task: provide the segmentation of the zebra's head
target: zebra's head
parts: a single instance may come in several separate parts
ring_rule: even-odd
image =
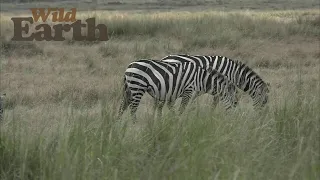
[[[227,109],[228,109],[236,107],[238,103],[238,91],[236,86],[225,78],[224,87],[221,92],[220,96],[220,100],[223,104],[226,110]]]
[[[228,77],[220,73],[216,70],[214,69],[210,69],[212,70],[207,70],[204,72],[209,72],[208,75],[207,83],[206,88],[207,88],[206,92],[214,96],[219,96],[220,101],[222,102],[225,108],[225,109],[229,109],[232,107],[236,107],[238,103],[238,91],[237,86],[228,79]]]
[[[268,96],[270,89],[269,91],[270,84],[268,83],[262,83],[262,84],[258,86],[254,92],[252,94],[253,102],[253,106],[254,104],[255,109],[259,109],[264,107],[268,102]]]

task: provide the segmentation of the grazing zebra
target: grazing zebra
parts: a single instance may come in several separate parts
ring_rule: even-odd
[[[120,117],[129,106],[135,123],[136,111],[143,95],[147,91],[155,100],[154,110],[158,109],[158,117],[160,117],[165,102],[168,102],[169,109],[172,109],[172,103],[169,103],[182,96],[182,101],[179,110],[182,113],[189,101],[193,92],[198,91],[214,95],[219,95],[221,100],[227,109],[231,107],[235,107],[237,103],[237,90],[233,83],[230,83],[226,77],[214,70],[212,71],[208,71],[193,63],[173,63],[144,59],[130,63],[126,70],[124,77],[123,100],[122,100],[119,112]]]
[[[179,62],[177,63],[191,62],[197,64],[205,69],[210,70],[214,69],[226,76],[233,83],[240,89],[249,94],[253,100],[253,105],[255,109],[262,108],[268,102],[269,84],[264,82],[254,71],[245,64],[237,60],[233,60],[226,57],[220,56],[214,56],[192,55],[188,55],[182,54],[184,55],[170,55],[165,57],[161,59],[161,61],[168,62]],[[214,107],[218,102],[218,98],[214,96]],[[195,96],[199,96],[201,94],[197,92]]]
[[[5,93],[1,95],[0,96],[0,122],[3,118],[4,108],[4,99],[6,95]]]

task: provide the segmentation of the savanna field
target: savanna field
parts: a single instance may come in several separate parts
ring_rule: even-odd
[[[88,11],[77,11],[77,20],[95,16],[97,23],[108,25],[109,40],[105,42],[79,42],[71,40],[72,33],[66,33],[66,42],[12,42],[13,23],[10,18],[17,16],[32,16],[30,11],[13,11],[1,12],[0,93],[6,93],[3,119],[0,123],[0,180],[19,179],[57,179],[61,180],[80,179],[148,179],[152,180],[161,179],[220,179],[249,180],[253,179],[316,180],[320,178],[320,9],[316,1],[308,0],[309,7],[299,8],[303,3],[293,3],[289,6],[282,4],[286,9],[263,8],[263,3],[257,5],[260,9],[236,8],[226,3],[226,9],[195,8],[188,11],[189,6],[179,9],[176,4],[171,10],[127,10],[111,11],[100,9]],[[136,125],[132,123],[128,111],[120,119],[116,118],[121,99],[121,91],[124,71],[130,62],[144,58],[160,59],[167,55],[184,53],[194,55],[219,55],[242,61],[249,66],[271,85],[268,105],[260,111],[253,110],[251,98],[243,92],[237,107],[227,112],[221,105],[214,109],[211,108],[212,97],[204,94],[180,116],[165,107],[162,119],[153,118],[153,99],[146,93],[138,109]],[[253,6],[254,2],[244,0]],[[175,108],[180,105],[177,101]]]

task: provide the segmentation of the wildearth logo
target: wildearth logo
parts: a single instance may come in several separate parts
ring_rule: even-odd
[[[73,40],[78,41],[97,41],[95,40],[103,41],[108,41],[107,29],[107,25],[101,24],[95,25],[95,18],[89,18],[85,20],[87,24],[82,24],[80,20],[76,20],[76,9],[72,8],[70,12],[65,12],[64,8],[48,8],[46,12],[44,8],[30,8],[33,17],[15,17],[11,18],[14,24],[14,35],[12,39],[14,41],[34,41],[32,40],[41,41],[45,40],[48,41],[64,41],[63,32],[69,32],[72,27],[73,33]],[[43,23],[35,26],[35,32],[31,33],[31,35],[27,37],[23,37],[23,31],[25,35],[29,33],[29,23],[32,25],[35,22],[39,22],[40,17]],[[52,22],[61,22],[61,24],[57,24],[51,26],[45,22],[51,14],[51,18]],[[83,36],[81,32],[82,27],[87,27],[87,36]],[[95,37],[97,29],[99,32],[99,37],[97,38]],[[28,22],[24,24],[24,27],[21,22]],[[62,24],[63,23],[67,23],[69,22],[73,24]],[[52,29],[54,29],[54,34],[53,36]]]

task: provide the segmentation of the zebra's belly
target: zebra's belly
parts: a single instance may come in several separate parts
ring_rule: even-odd
[[[176,96],[178,95],[175,95],[167,93],[156,93],[149,89],[148,89],[147,93],[155,99],[159,101],[173,101],[180,97],[180,95]]]

